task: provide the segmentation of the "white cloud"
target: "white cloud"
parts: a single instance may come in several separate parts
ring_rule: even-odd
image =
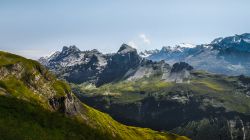
[[[134,48],[138,49],[138,48],[137,44],[133,41],[129,41],[128,44],[130,46]]]
[[[139,37],[140,38],[142,39],[145,44],[151,44],[151,42],[149,38],[144,34],[140,34]]]
[[[139,34],[136,36],[137,37],[133,39],[128,42],[128,45],[132,47],[137,49],[138,50],[145,49],[145,47],[151,44],[151,40],[143,33]]]

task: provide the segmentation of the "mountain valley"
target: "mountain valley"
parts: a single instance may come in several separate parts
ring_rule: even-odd
[[[250,78],[243,75],[232,74],[231,72],[235,72],[239,73],[243,71],[230,71],[227,75],[221,75],[220,72],[224,73],[226,68],[220,64],[216,65],[207,64],[212,68],[220,69],[219,74],[207,72],[199,69],[197,65],[191,65],[186,62],[174,61],[172,57],[164,59],[166,61],[153,59],[154,54],[145,58],[133,48],[123,43],[117,53],[109,54],[103,54],[96,50],[86,51],[81,51],[74,46],[64,47],[62,51],[55,54],[50,57],[38,59],[40,62],[52,71],[54,71],[59,78],[67,80],[76,96],[83,102],[93,107],[109,114],[116,120],[127,125],[143,127],[148,127],[160,131],[170,131],[177,134],[187,136],[194,140],[229,139],[233,140],[244,139],[250,139],[250,111]],[[209,51],[209,56],[216,58],[215,63],[219,59],[217,55],[226,56],[223,52],[233,48],[224,46],[220,53],[214,53],[216,45],[211,46],[207,45],[195,46],[184,44],[179,50],[189,50],[186,52],[193,52],[199,56],[203,55]],[[234,59],[236,63],[244,61],[239,56],[238,52],[233,52],[235,55]],[[239,47],[239,51],[248,51]],[[224,40],[232,40],[230,36]],[[222,45],[215,40],[213,43],[218,44]],[[200,59],[202,64],[206,59]],[[175,58],[182,58],[179,54]],[[224,39],[216,39],[221,42]],[[153,51],[155,54],[161,51]],[[247,37],[247,33],[242,35]],[[241,46],[237,42],[236,45]],[[247,65],[244,69],[248,69]],[[241,40],[241,35],[238,40]]]

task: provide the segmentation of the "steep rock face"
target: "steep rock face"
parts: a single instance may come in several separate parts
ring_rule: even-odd
[[[153,75],[162,75],[164,73],[169,74],[171,69],[171,66],[163,61],[158,62],[154,62],[150,60],[143,59],[138,67],[135,69],[130,70],[125,74],[124,79],[131,81],[143,78],[144,77],[149,77]]]
[[[81,104],[76,97],[71,94],[67,94],[67,95],[60,97],[54,97],[49,99],[49,103],[52,107],[55,110],[66,114],[72,116],[77,115],[82,112],[80,111],[83,109],[81,105]]]
[[[249,71],[250,67],[250,38],[249,32],[244,34],[238,35],[222,38],[218,38],[212,41],[210,44],[194,45],[190,47],[190,45],[178,45],[174,47],[164,47],[159,51],[157,51],[148,55],[144,53],[147,57],[145,58],[156,61],[165,60],[168,64],[173,64],[180,61],[189,63],[191,65],[196,69],[205,70],[215,73],[231,75],[239,75],[243,74],[246,75],[250,75]]]
[[[117,80],[120,80],[125,75],[128,70],[137,68],[140,64],[141,60],[142,60],[137,53],[136,49],[133,48],[125,44],[123,44],[120,48],[117,53],[110,57],[107,66],[102,73],[99,78],[97,82],[97,86]]]
[[[187,71],[193,70],[193,67],[188,64],[184,62],[178,62],[180,63],[175,63],[172,68],[171,71],[171,73],[178,72],[185,70],[189,70]]]
[[[73,46],[68,47],[64,46],[61,52],[57,52],[51,56],[46,58],[41,58],[40,57],[39,62],[47,67],[55,73],[61,77],[65,79],[70,82],[78,83],[82,83],[87,81],[95,83],[97,79],[99,74],[99,72],[100,74],[107,64],[108,55],[103,55],[103,54],[96,50],[86,51],[80,51],[77,47]]]
[[[180,83],[188,81],[190,78],[191,77],[190,72],[191,71],[193,70],[193,67],[188,64],[184,62],[181,62],[177,63],[173,64],[173,65],[169,73],[165,73],[163,74],[162,79],[163,79],[169,82],[173,82]]]
[[[53,91],[53,89],[46,87],[51,83],[47,80],[51,80],[49,79],[51,78],[47,77],[47,73],[38,67],[38,68],[42,71],[38,72],[34,69],[27,71],[23,68],[25,67],[23,63],[22,62],[18,62],[20,63],[6,65],[5,67],[1,67],[0,70],[0,80],[8,80],[8,82],[12,83],[12,84],[17,84],[21,81],[25,81],[30,88],[39,95],[40,94],[47,93],[42,96],[45,96],[47,99],[56,95],[55,91]],[[17,79],[19,80],[15,81],[12,82],[13,79]],[[40,84],[40,86],[37,85]],[[26,98],[25,95],[24,98]],[[19,96],[18,94],[17,96]],[[45,87],[47,88],[44,88]]]
[[[159,50],[157,49],[153,50],[145,50],[144,52],[140,52],[139,55],[144,58],[145,58],[151,55],[159,52]]]
[[[209,119],[204,119],[197,121],[192,121],[188,123],[184,126],[176,128],[176,129],[172,131],[180,134],[195,135],[194,140],[206,139],[225,140],[245,140],[249,139],[249,135],[250,131],[249,132],[250,127],[248,121],[247,123],[243,122],[247,120],[247,119],[239,117],[239,116],[232,118],[225,117],[221,116],[222,117],[218,117]],[[189,131],[192,130],[194,131]]]

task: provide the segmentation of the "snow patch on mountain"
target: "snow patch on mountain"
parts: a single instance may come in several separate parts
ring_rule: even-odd
[[[182,48],[195,48],[196,46],[196,45],[188,43],[181,43],[178,45],[176,46],[180,46]]]
[[[158,53],[160,50],[156,49],[154,50],[146,50],[142,52],[139,53],[140,56],[144,58],[150,56],[150,55]]]

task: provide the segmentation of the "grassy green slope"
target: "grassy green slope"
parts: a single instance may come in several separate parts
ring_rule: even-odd
[[[174,83],[164,81],[160,80],[160,77],[147,77],[133,81],[122,81],[114,83],[106,84],[99,87],[98,88],[93,85],[88,83],[84,83],[79,85],[71,84],[74,90],[75,89],[80,90],[81,94],[85,94],[85,96],[102,96],[113,97],[115,102],[122,102],[120,103],[133,102],[138,101],[146,97],[150,94],[165,90],[167,88],[173,87]]]
[[[71,93],[71,90],[65,82],[58,80],[37,62],[32,60],[26,59],[22,57],[4,52],[0,52],[0,135],[1,139],[130,139],[164,139],[169,140],[180,139],[187,139],[186,137],[182,137],[169,133],[162,133],[149,129],[125,126],[113,120],[109,115],[100,112],[84,104],[81,104],[81,112],[74,116],[65,116],[64,114],[56,112],[49,104],[49,99],[55,97],[61,97]]]
[[[192,89],[198,95],[196,96],[203,95],[208,96],[214,99],[213,104],[216,105],[224,107],[227,111],[233,111],[246,114],[250,114],[250,99],[246,96],[245,91],[242,91],[242,89],[238,87],[240,82],[239,81],[239,77],[230,77],[222,75],[217,75],[211,74],[201,71],[197,71],[192,74],[196,75],[192,78],[190,85],[188,85],[190,89]]]
[[[112,139],[107,135],[103,134],[87,125],[66,117],[62,114],[57,113],[55,112],[51,112],[45,109],[41,106],[30,103],[19,99],[2,96],[0,96],[0,138],[4,140],[19,139],[29,139],[42,140],[47,139],[45,140],[68,139],[84,139],[88,140],[93,139]]]

